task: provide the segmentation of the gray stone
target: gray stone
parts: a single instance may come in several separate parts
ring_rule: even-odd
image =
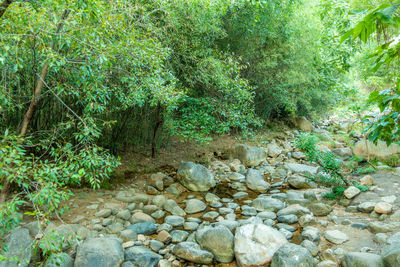
[[[226,227],[221,225],[215,226],[207,226],[201,229],[196,232],[196,239],[201,248],[205,249],[209,251],[214,255],[215,259],[219,262],[225,263],[229,263],[233,260],[234,256],[234,252],[233,248],[234,244],[234,237],[230,230]]]
[[[172,240],[173,243],[177,243],[185,241],[189,234],[188,232],[181,230],[174,230],[170,233]]]
[[[208,220],[213,220],[219,216],[219,213],[215,211],[211,211],[206,213],[202,216],[203,219]]]
[[[400,266],[400,234],[398,233],[397,233],[390,238],[389,238],[387,242],[388,243],[387,245],[383,247],[382,252],[381,254],[384,260],[384,263],[388,266]]]
[[[326,216],[331,213],[333,209],[332,208],[331,206],[323,203],[313,203],[308,206],[308,207],[315,216]]]
[[[96,218],[97,217],[101,217],[106,218],[110,216],[111,214],[111,209],[103,209],[95,213]]]
[[[243,164],[248,167],[256,166],[258,165],[266,159],[267,155],[266,151],[262,148],[240,144],[234,146],[231,150],[231,157],[239,159],[242,163]]]
[[[188,214],[192,214],[200,212],[205,210],[207,206],[206,205],[203,201],[196,199],[191,199],[187,201],[186,204],[185,212]]]
[[[179,216],[171,215],[166,217],[164,222],[173,226],[174,227],[179,227],[183,225],[185,221],[185,219],[184,218]]]
[[[287,215],[279,216],[277,219],[279,223],[293,224],[297,222],[298,222],[298,218],[297,216],[293,214],[291,214]]]
[[[280,200],[275,198],[263,197],[259,197],[255,199],[254,199],[251,205],[259,211],[266,211],[275,212],[284,208],[285,207],[284,203]]]
[[[344,195],[347,199],[351,199],[353,198],[359,194],[360,194],[361,190],[354,186],[352,186],[348,187],[343,193]]]
[[[242,215],[245,216],[253,216],[257,215],[257,211],[254,207],[246,206],[248,205],[244,205],[241,207],[242,213]]]
[[[1,261],[0,264],[1,267],[14,267],[20,266],[24,267],[28,266],[28,265],[31,260],[32,254],[32,245],[33,241],[31,237],[28,229],[19,227],[15,229],[9,234],[8,234],[4,240],[4,247],[8,248],[4,253],[2,250],[2,255],[7,258],[11,258],[16,257],[18,261]]]
[[[75,260],[74,267],[98,267],[119,266],[124,260],[124,254],[122,245],[117,239],[111,238],[89,238],[84,241],[78,248]]]
[[[367,224],[367,228],[370,232],[375,233],[383,233],[392,232],[400,230],[400,222],[382,222],[374,221],[376,222],[371,222]]]
[[[178,205],[173,199],[169,199],[164,203],[163,207],[165,210],[169,212],[173,215],[182,216],[186,216],[186,212],[181,208]]]
[[[345,267],[385,267],[384,261],[380,255],[369,253],[354,252],[350,252],[350,253],[345,254],[341,262],[342,266]]]
[[[313,257],[317,256],[319,251],[318,248],[312,241],[308,240],[303,240],[301,244],[301,246],[302,246],[308,250],[311,254]]]
[[[303,239],[308,240],[316,244],[318,244],[320,241],[320,233],[318,229],[314,227],[310,226],[308,226],[304,228],[301,234],[301,235]]]
[[[133,266],[138,266],[155,267],[162,258],[162,257],[149,249],[141,246],[132,246],[134,247],[130,247],[125,250],[125,261],[130,261],[135,265]]]
[[[256,192],[263,193],[267,192],[270,187],[270,184],[264,180],[264,178],[262,174],[258,171],[254,169],[248,169],[246,176],[246,184],[248,188]]]
[[[132,241],[136,241],[137,239],[137,233],[132,230],[128,229],[121,231],[120,234],[121,239],[125,242]]]
[[[202,165],[191,162],[184,162],[179,166],[177,174],[178,179],[182,185],[183,185],[187,188],[192,191],[207,191],[211,188],[215,186],[216,182],[215,182],[213,174],[207,168]]]
[[[213,258],[213,254],[205,250],[202,250],[199,245],[193,242],[183,242],[174,246],[172,250],[172,253],[176,256],[182,259],[192,262],[202,264],[209,264],[212,262]]]
[[[296,214],[294,215],[301,216],[307,214],[311,214],[311,211],[308,209],[298,204],[294,204],[278,211],[277,215],[280,216],[291,214]]]
[[[153,251],[157,252],[164,247],[164,243],[161,242],[157,240],[152,239],[151,241],[150,239],[150,247]]]
[[[157,226],[152,222],[140,222],[142,223],[138,223],[131,225],[130,225],[126,228],[129,230],[131,230],[138,234],[149,235],[155,234],[157,230]]]
[[[349,237],[344,233],[338,230],[328,230],[323,232],[323,237],[330,242],[338,245],[343,243],[349,240]]]
[[[294,163],[289,163],[285,164],[285,166],[294,173],[307,173],[312,174],[312,175],[317,173],[318,168],[316,167],[302,164]]]
[[[297,175],[293,175],[289,177],[288,177],[287,181],[291,187],[298,189],[302,189],[313,188],[315,187],[315,183],[314,183],[309,179],[303,176]]]
[[[301,246],[289,243],[280,247],[275,253],[272,258],[271,267],[312,267],[316,266],[313,258],[309,251],[305,248]]]
[[[278,231],[268,226],[261,224],[247,224],[236,229],[234,248],[236,260],[239,266],[245,267],[258,266],[266,266],[270,263],[275,252],[283,245],[287,243],[286,238]]]
[[[368,213],[372,212],[374,210],[376,203],[372,202],[362,202],[364,203],[360,203],[357,207],[357,210],[361,212]]]

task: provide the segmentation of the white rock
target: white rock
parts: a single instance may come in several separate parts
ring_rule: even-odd
[[[358,195],[361,191],[357,187],[353,186],[348,187],[343,193],[344,195],[347,199],[351,199]]]
[[[332,243],[337,244],[341,244],[349,240],[349,237],[344,233],[338,230],[328,230],[322,233],[325,239]]]
[[[268,226],[261,224],[247,224],[236,229],[234,250],[237,262],[240,267],[268,266],[271,261],[274,254],[280,247],[288,242],[284,236],[278,231]]]

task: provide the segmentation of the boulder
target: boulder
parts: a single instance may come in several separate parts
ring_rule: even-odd
[[[385,267],[385,265],[383,259],[380,255],[369,253],[355,252],[351,252],[346,254],[345,254],[341,262],[342,266],[345,267]]]
[[[295,244],[289,243],[280,247],[275,253],[272,258],[271,267],[315,267],[316,265],[312,256],[309,251],[305,248]]]
[[[205,250],[202,250],[199,245],[193,242],[181,242],[173,247],[172,252],[174,255],[182,259],[192,262],[202,264],[209,264],[212,262],[213,258],[213,254]]]
[[[326,216],[331,213],[333,209],[332,208],[331,206],[324,203],[317,202],[319,203],[313,203],[309,205],[309,208],[314,215],[317,216]]]
[[[289,177],[288,178],[287,180],[290,186],[297,189],[303,189],[314,188],[316,184],[309,179],[303,176],[297,175],[293,175]]]
[[[222,225],[218,225],[216,226],[207,226],[201,229],[196,232],[196,240],[201,247],[202,248],[210,251],[218,262],[227,263],[231,263],[234,257],[234,252],[233,248],[234,244],[234,237],[230,230],[226,227]]]
[[[259,171],[252,169],[248,169],[246,176],[246,184],[248,188],[256,192],[264,193],[270,188],[270,184],[269,183],[265,181],[263,176]]]
[[[25,228],[17,228],[7,235],[4,241],[4,247],[8,249],[4,252],[1,252],[2,255],[7,258],[12,258],[16,257],[18,261],[9,260],[11,261],[0,261],[0,267],[26,267],[30,263],[32,255],[32,245],[33,241],[29,233],[29,230]]]
[[[134,266],[138,266],[155,267],[162,258],[161,256],[156,253],[145,247],[139,246],[132,246],[134,247],[130,247],[125,250],[125,261],[129,261],[134,264],[132,265]]]
[[[259,147],[249,146],[243,144],[239,144],[234,146],[231,150],[231,157],[239,159],[242,163],[243,164],[248,167],[256,166],[258,165],[265,160],[267,156],[267,152],[262,148]]]
[[[313,130],[313,126],[310,121],[309,121],[304,117],[298,117],[294,119],[294,123],[296,128],[302,131],[307,132],[312,132]]]
[[[177,177],[181,184],[185,186],[188,189],[192,191],[207,191],[211,188],[215,186],[216,182],[212,173],[207,168],[202,165],[191,162],[184,162],[178,167]]]
[[[124,255],[123,248],[121,243],[118,239],[112,238],[87,238],[78,248],[76,256],[75,261],[74,267],[98,267],[119,266],[124,260]]]
[[[400,234],[396,232],[392,237],[388,239],[387,243],[388,244],[383,247],[381,255],[382,255],[384,262],[387,266],[400,266]]]
[[[262,224],[246,224],[236,229],[234,250],[237,263],[240,267],[268,266],[271,261],[274,254],[280,247],[288,242],[284,236],[280,232],[273,228]]]
[[[377,145],[376,145],[369,141],[365,142],[365,140],[361,140],[357,142],[353,148],[353,154],[364,159],[368,159],[368,151],[371,158],[376,158],[382,161],[384,161],[396,156],[400,154],[400,146],[397,144],[393,143],[389,146],[387,146],[385,142],[381,141],[378,141]]]

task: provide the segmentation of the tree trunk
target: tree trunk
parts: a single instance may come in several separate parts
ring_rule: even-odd
[[[163,123],[162,110],[161,105],[158,105],[157,109],[156,118],[156,122],[153,130],[152,145],[152,158],[154,158],[156,157],[157,147],[157,141],[156,143],[157,133],[158,131],[161,127]]]
[[[8,7],[12,4],[13,0],[5,0],[1,3],[0,8],[0,19],[3,16]]]

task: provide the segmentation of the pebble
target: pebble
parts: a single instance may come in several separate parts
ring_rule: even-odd
[[[390,203],[384,202],[381,202],[377,203],[374,209],[375,212],[381,214],[388,214],[392,212],[392,205]]]

